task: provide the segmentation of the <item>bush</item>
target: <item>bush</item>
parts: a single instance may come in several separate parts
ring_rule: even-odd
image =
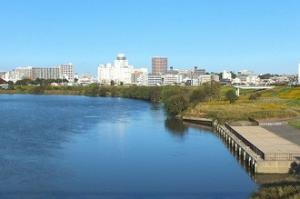
[[[260,96],[261,98],[261,93],[254,93],[249,96],[249,100],[257,100]]]
[[[203,84],[203,88],[205,92],[209,98],[211,100],[220,98],[221,90],[221,86],[218,82],[213,81]]]
[[[182,112],[187,109],[188,105],[188,101],[184,96],[180,95],[173,95],[175,96],[171,96],[165,103],[164,102],[165,108],[168,114],[173,116],[176,115],[180,114]]]
[[[226,99],[231,103],[233,103],[238,99],[238,95],[237,97],[235,90],[231,89],[232,90],[228,90],[225,95]]]
[[[200,87],[198,88],[192,92],[191,96],[190,97],[190,101],[194,103],[201,102],[205,101],[206,100],[208,96],[203,87]]]

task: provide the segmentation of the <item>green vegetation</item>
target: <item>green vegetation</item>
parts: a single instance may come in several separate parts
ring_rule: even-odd
[[[210,82],[197,87],[166,86],[162,87],[128,86],[113,86],[114,82],[109,86],[105,86],[97,84],[92,84],[88,86],[50,86],[54,83],[67,83],[62,80],[37,80],[35,81],[23,80],[14,84],[10,82],[10,90],[0,90],[0,93],[43,94],[72,95],[101,96],[120,97],[137,99],[150,101],[155,103],[162,102],[170,115],[181,115],[212,118],[222,121],[246,120],[250,117],[258,119],[268,119],[272,118],[281,119],[291,119],[290,125],[300,128],[300,121],[294,118],[300,118],[300,87],[296,87],[278,86],[273,89],[264,91],[245,90],[241,90],[239,98],[236,96],[234,88],[229,86],[221,86],[216,82]]]
[[[290,120],[289,122],[289,126],[290,125],[296,128],[300,129],[300,119],[293,119],[295,120]]]
[[[182,95],[174,95],[165,101],[165,106],[167,113],[169,113],[171,115],[177,115],[181,113],[183,111],[188,107],[188,99],[187,99]]]
[[[236,91],[232,89],[230,90],[228,90],[225,95],[226,99],[230,102],[230,104],[234,103],[237,99],[238,101],[238,96],[236,95]]]
[[[230,103],[227,94],[233,88],[227,87],[221,87],[221,98],[217,100],[205,101],[197,103],[194,107],[190,106],[187,111],[183,113],[188,116],[203,117],[214,118],[220,121],[225,121],[246,120],[250,117],[258,119],[284,119],[288,120],[290,119],[294,120],[290,123],[295,126],[299,126],[299,120],[295,120],[294,118],[298,118],[300,115],[300,95],[294,94],[300,92],[300,87],[279,87],[275,87],[274,89],[262,91],[246,90],[241,90],[241,94],[239,98],[234,103]]]
[[[256,100],[261,97],[261,93],[257,92],[255,92],[251,94],[250,93],[249,100]]]
[[[261,186],[259,190],[254,194],[252,195],[251,199],[299,199],[300,197],[300,183],[298,182],[290,182],[286,181],[288,182],[283,182],[267,184]]]

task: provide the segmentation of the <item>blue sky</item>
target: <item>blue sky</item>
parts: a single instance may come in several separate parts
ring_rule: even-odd
[[[112,61],[119,52],[125,53],[131,63],[137,67],[151,67],[150,58],[157,55],[167,56],[171,65],[181,68],[197,65],[205,68],[209,71],[220,71],[224,69],[238,70],[247,68],[257,72],[288,73],[296,73],[297,65],[300,61],[300,0],[253,0],[249,1],[231,0],[107,0],[0,0],[0,71],[11,69],[17,66],[29,65],[38,66],[49,66],[71,62],[76,66],[76,70],[80,73],[89,72],[95,74],[98,64]]]

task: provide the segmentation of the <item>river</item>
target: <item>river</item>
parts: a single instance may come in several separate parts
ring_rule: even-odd
[[[7,95],[0,95],[0,198],[107,198],[130,199],[138,198],[177,199],[203,198],[238,199],[248,198],[257,186],[220,139],[210,130],[185,126],[178,121],[167,120],[162,107],[144,101],[116,98],[95,98],[79,96],[8,95]]]

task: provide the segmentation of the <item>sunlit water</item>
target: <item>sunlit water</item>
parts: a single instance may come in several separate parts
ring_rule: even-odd
[[[44,96],[22,95],[0,95],[0,198],[116,198],[120,199],[147,198],[169,199],[178,198],[219,198],[238,199],[247,198],[256,189],[256,185],[215,134],[208,130],[184,127],[180,123],[167,120],[161,107],[143,101],[114,98],[93,98],[77,96]]]

